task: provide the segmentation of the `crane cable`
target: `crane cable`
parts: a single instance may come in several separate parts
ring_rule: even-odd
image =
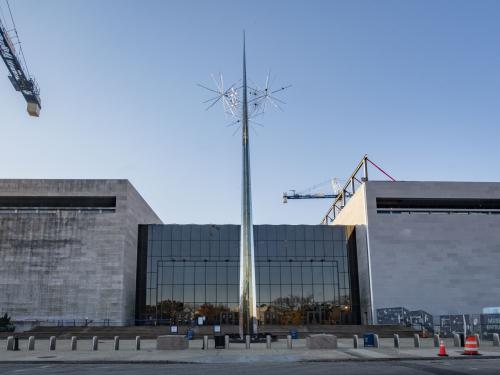
[[[0,24],[1,24],[5,27],[7,27],[7,25],[3,10],[0,2]]]

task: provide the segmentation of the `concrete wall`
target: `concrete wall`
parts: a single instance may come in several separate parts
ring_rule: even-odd
[[[134,316],[138,223],[161,223],[161,221],[127,180],[0,180],[0,196],[116,196],[116,211],[103,213],[56,210],[35,212],[19,211],[15,213],[0,209],[0,311],[7,312],[16,320],[35,319],[42,320],[55,319],[67,320],[88,318],[92,320],[109,319],[117,324],[128,324]]]
[[[500,215],[474,214],[451,214],[433,213],[429,214],[417,213],[385,214],[377,213],[376,197],[407,198],[493,198],[500,199],[500,183],[430,182],[393,182],[369,181],[365,184],[368,213],[369,249],[371,263],[373,303],[375,308],[402,306],[412,310],[422,309],[434,315],[461,313],[480,313],[483,307],[492,306],[500,306]]]
[[[338,213],[332,225],[336,226],[353,225],[356,227],[356,243],[357,253],[358,273],[360,304],[361,320],[363,324],[371,324],[372,320],[371,286],[370,267],[370,262],[368,246],[367,227],[367,220],[365,184],[362,184],[352,197],[348,201],[344,209]]]
[[[352,197],[348,200],[345,208],[339,212],[335,218],[333,225],[366,225],[367,223],[366,207],[365,188],[365,184],[362,184],[358,189]]]

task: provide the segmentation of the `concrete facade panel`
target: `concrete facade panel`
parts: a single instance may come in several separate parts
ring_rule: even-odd
[[[0,180],[0,196],[116,196],[116,212],[105,212],[49,209],[12,211],[0,208],[0,311],[9,313],[15,320],[82,320],[86,318],[93,320],[107,319],[116,324],[127,324],[133,319],[135,298],[135,272],[137,257],[137,229],[139,223],[161,223],[161,221],[127,180]]]

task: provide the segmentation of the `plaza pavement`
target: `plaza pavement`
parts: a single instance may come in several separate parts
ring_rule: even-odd
[[[120,340],[120,351],[113,350],[113,340],[99,340],[99,347],[97,351],[91,351],[91,340],[78,340],[78,351],[71,351],[70,340],[57,340],[56,351],[49,351],[49,339],[36,340],[35,351],[27,351],[27,340],[20,340],[20,351],[6,351],[6,340],[0,340],[0,363],[16,362],[21,363],[57,362],[65,363],[220,363],[294,362],[353,361],[377,361],[439,359],[437,355],[438,348],[434,348],[432,339],[421,339],[421,348],[414,348],[413,338],[400,338],[400,349],[393,348],[393,339],[380,339],[380,348],[362,348],[354,349],[352,339],[338,339],[338,350],[312,350],[306,349],[306,339],[293,340],[293,349],[287,349],[286,340],[280,340],[272,343],[272,349],[266,349],[265,343],[252,344],[250,349],[245,349],[244,344],[230,344],[229,349],[214,349],[214,342],[210,340],[208,350],[202,350],[202,340],[194,340],[189,342],[189,349],[174,351],[156,351],[156,340],[141,340],[141,350],[135,350],[135,340]],[[495,358],[500,359],[500,347],[494,347],[491,341],[484,341],[480,348],[480,355],[473,358]],[[462,355],[463,348],[454,347],[452,339],[444,339],[446,348],[449,355],[448,359],[466,359],[472,357]]]

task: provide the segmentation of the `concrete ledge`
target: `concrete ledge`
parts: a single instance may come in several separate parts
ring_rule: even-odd
[[[337,349],[338,345],[337,342],[337,338],[335,335],[327,334],[320,334],[316,335],[311,335],[306,338],[306,347],[311,350],[322,349]]]
[[[189,345],[189,340],[183,336],[177,335],[166,335],[162,336],[157,336],[157,350],[183,350],[188,349]]]

